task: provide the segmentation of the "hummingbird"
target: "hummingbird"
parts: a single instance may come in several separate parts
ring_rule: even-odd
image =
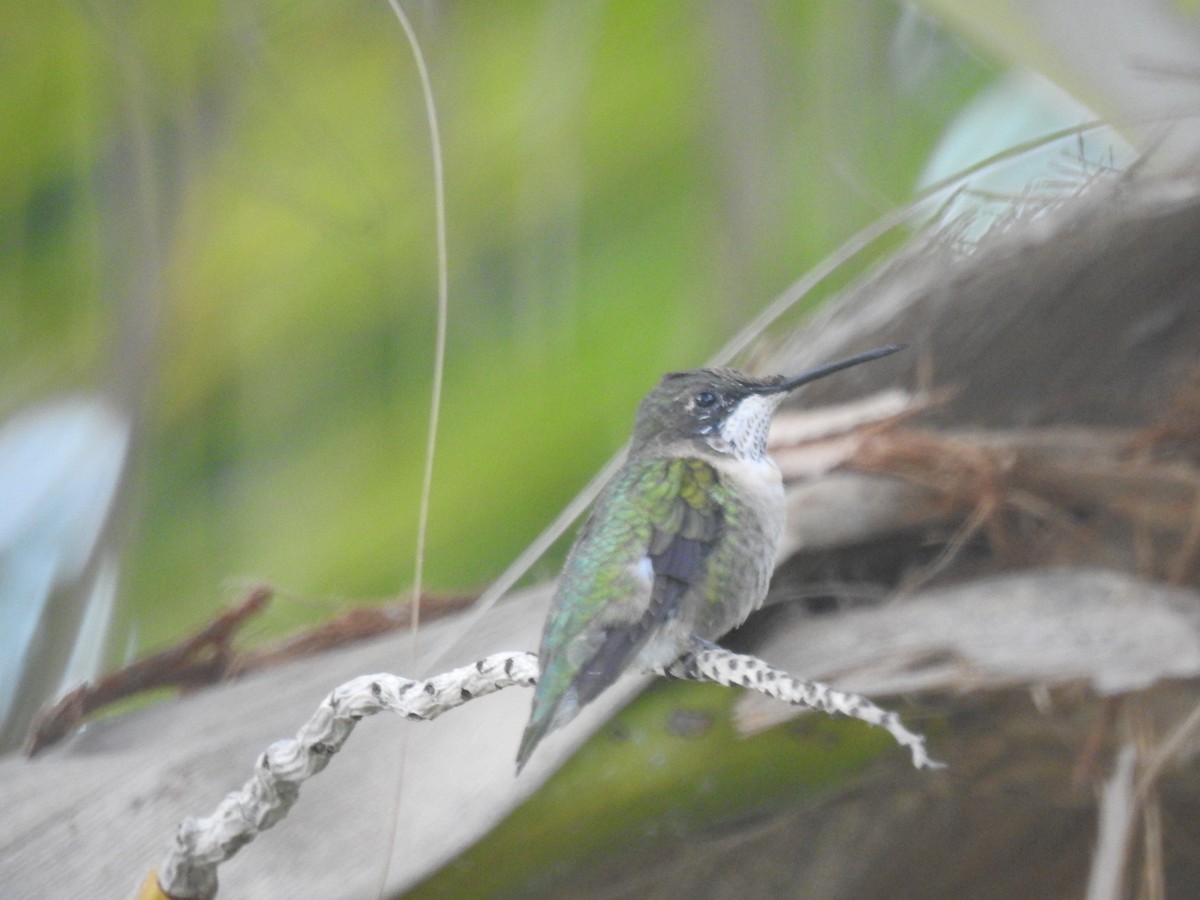
[[[730,368],[706,368],[669,374],[640,402],[626,461],[605,486],[577,536],[558,581],[540,644],[538,678],[530,717],[517,754],[518,773],[543,737],[571,720],[628,669],[649,671],[668,666],[702,641],[713,641],[742,623],[765,600],[786,515],[781,473],[765,449],[769,427],[777,407],[792,390],[830,374],[899,351],[903,346],[888,345],[792,376],[755,377]]]

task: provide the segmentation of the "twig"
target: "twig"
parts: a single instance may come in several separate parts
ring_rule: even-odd
[[[1128,858],[1136,821],[1135,788],[1134,784],[1137,749],[1132,743],[1125,743],[1119,752],[1113,774],[1105,786],[1100,803],[1099,831],[1086,894],[1087,900],[1117,900],[1124,896],[1124,886],[1127,876]]]
[[[103,678],[95,684],[86,683],[72,690],[39,716],[24,748],[26,755],[32,756],[61,739],[89,715],[109,704],[144,691],[167,687],[189,688],[218,681],[224,678],[232,658],[232,638],[245,622],[265,608],[273,593],[270,587],[259,586],[252,589],[240,603],[219,616],[197,633],[172,647],[125,667]]]
[[[96,683],[85,683],[72,690],[39,715],[24,748],[30,757],[63,739],[84,720],[109,705],[144,692],[172,687],[193,690],[255,671],[408,627],[412,600],[378,607],[360,607],[347,610],[333,619],[265,647],[238,651],[233,645],[234,638],[248,620],[262,611],[273,596],[273,589],[264,585],[252,588],[243,600],[179,643],[107,675]],[[427,622],[468,607],[475,599],[468,595],[428,595],[422,600]]]
[[[909,748],[915,768],[941,769],[945,764],[931,759],[926,752],[923,736],[910,731],[904,726],[896,713],[882,709],[863,696],[837,690],[823,683],[799,680],[753,656],[734,653],[712,644],[704,644],[660,672],[666,676],[702,681],[713,681],[728,686],[742,686],[794,705],[805,705],[829,714],[842,714],[885,729],[902,745]]]
[[[1184,749],[1200,729],[1200,705],[1197,705],[1172,731],[1158,746],[1145,762],[1138,781],[1136,798],[1140,802],[1144,802],[1156,788],[1163,771],[1167,764],[1176,760],[1183,755]]]
[[[421,681],[390,674],[365,675],[342,685],[329,694],[294,739],[277,741],[258,758],[253,775],[239,791],[228,794],[210,817],[184,819],[164,861],[143,886],[141,897],[163,897],[175,900],[211,900],[217,893],[217,867],[263,831],[284,818],[298,799],[300,784],[325,768],[362,718],[387,710],[417,720],[430,720],[470,700],[514,685],[533,686],[539,677],[537,655],[526,652],[498,653],[470,665]],[[884,728],[911,751],[914,765],[919,768],[939,768],[943,765],[928,758],[923,737],[906,730],[895,713],[881,709],[863,697],[838,691],[820,683],[797,680],[757,659],[705,643],[660,673],[667,676],[732,685],[741,685],[791,703],[804,704],[828,713],[841,713]]]
[[[529,653],[501,653],[421,682],[390,674],[362,676],[345,683],[329,694],[294,739],[278,741],[257,758],[253,777],[238,791],[227,795],[211,816],[201,819],[189,817],[181,823],[173,845],[158,870],[157,881],[161,894],[174,900],[208,900],[217,894],[217,867],[262,832],[285,817],[298,798],[301,783],[324,769],[362,718],[388,710],[418,721],[431,719],[474,698],[514,685],[533,685],[539,672],[536,655]]]
[[[256,670],[271,667],[391,632],[410,627],[412,598],[405,601],[379,606],[365,606],[348,609],[333,619],[260,649],[241,650],[230,662],[227,676],[234,677]],[[427,594],[421,598],[422,622],[430,622],[466,608],[476,600],[475,595]]]

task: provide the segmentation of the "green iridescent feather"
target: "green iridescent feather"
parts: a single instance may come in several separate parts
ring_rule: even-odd
[[[683,652],[692,633],[711,638],[741,621],[737,600],[726,593],[740,567],[737,555],[749,549],[727,539],[743,517],[744,504],[723,482],[715,466],[696,457],[631,460],[601,494],[564,567],[540,647],[542,673],[535,695],[533,712],[517,757],[520,766],[547,732],[573,718],[578,709],[611,685],[649,643],[653,653]],[[756,529],[750,528],[744,536],[753,541]]]

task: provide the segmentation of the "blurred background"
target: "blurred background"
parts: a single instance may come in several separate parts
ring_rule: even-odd
[[[176,0],[172,3],[10,0],[0,15],[0,614],[5,746],[19,743],[31,714],[59,690],[167,644],[209,621],[252,581],[270,581],[281,595],[245,637],[262,641],[329,617],[350,604],[392,601],[410,588],[434,351],[436,263],[430,140],[414,60],[386,2]],[[424,580],[433,592],[475,592],[498,574],[627,438],[636,402],[664,371],[701,364],[774,297],[857,230],[912,197],[916,188],[1024,140],[1088,120],[1093,115],[1016,63],[1037,62],[1036,40],[991,10],[956,9],[949,24],[933,8],[878,0],[730,3],[454,2],[407,3],[428,60],[441,122],[446,175],[450,287],[448,356]],[[893,236],[838,274],[793,312],[791,324],[903,236]],[[1110,162],[1120,142],[1108,137],[1097,154]],[[558,560],[546,558],[532,576],[551,577]]]

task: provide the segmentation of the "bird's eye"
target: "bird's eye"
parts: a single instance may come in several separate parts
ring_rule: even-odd
[[[694,402],[696,406],[703,408],[709,408],[716,404],[718,397],[713,391],[703,391],[696,395]]]

